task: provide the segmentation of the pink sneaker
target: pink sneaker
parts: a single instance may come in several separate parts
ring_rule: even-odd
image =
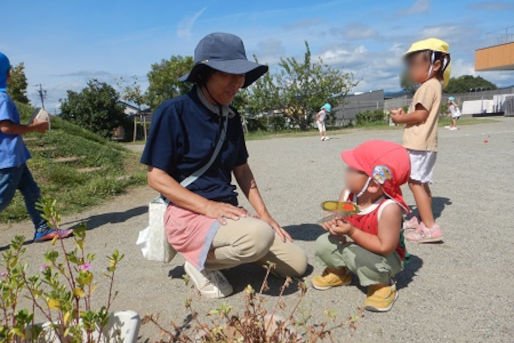
[[[419,229],[420,222],[418,218],[419,217],[414,216],[409,219],[409,220],[404,222],[403,226],[403,230],[407,232],[412,231],[418,231]]]
[[[421,222],[419,225],[418,230],[412,230],[405,233],[405,239],[411,242],[420,243],[424,243],[437,242],[442,241],[443,237],[442,231],[439,225],[435,224],[431,229],[426,228],[425,224]]]

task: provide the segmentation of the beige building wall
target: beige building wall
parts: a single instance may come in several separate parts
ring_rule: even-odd
[[[514,70],[514,42],[498,45],[476,50],[475,53],[475,70],[478,71],[501,70]]]

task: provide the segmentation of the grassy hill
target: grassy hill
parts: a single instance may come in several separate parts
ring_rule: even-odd
[[[28,163],[34,177],[41,189],[43,196],[57,199],[60,209],[63,213],[78,212],[89,206],[98,204],[112,196],[122,192],[131,186],[144,184],[146,181],[145,168],[138,163],[139,156],[127,150],[117,143],[112,142],[78,126],[57,117],[53,117],[51,128],[46,134],[31,133],[24,136],[25,143],[32,156]],[[22,196],[18,192],[10,206],[0,213],[0,222],[20,221],[28,218]],[[31,106],[17,103],[22,123],[27,123],[33,111]]]

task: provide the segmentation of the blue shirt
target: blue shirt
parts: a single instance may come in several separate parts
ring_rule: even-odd
[[[147,142],[141,159],[141,163],[158,168],[166,172],[177,181],[180,182],[207,163],[215,148],[220,134],[224,119],[207,108],[201,101],[195,87],[188,94],[165,101],[154,113]],[[236,187],[231,184],[231,173],[234,168],[247,162],[248,156],[240,117],[237,113],[229,118],[226,138],[222,148],[215,161],[201,177],[188,187],[189,190],[210,200],[221,201],[237,205],[237,198]]]
[[[5,134],[0,131],[0,169],[16,167],[25,163],[31,156],[24,143],[21,135],[13,134]],[[0,91],[0,121],[8,120],[16,124],[20,124],[19,113],[14,103],[5,91]]]

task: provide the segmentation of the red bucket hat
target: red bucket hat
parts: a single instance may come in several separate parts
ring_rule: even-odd
[[[410,209],[405,202],[403,198],[400,186],[404,184],[409,180],[411,168],[410,163],[410,159],[407,150],[399,144],[387,141],[379,140],[372,140],[362,144],[351,150],[343,151],[341,155],[344,162],[350,167],[365,173],[372,179],[381,184],[385,194],[390,198],[401,206],[406,213],[410,213]]]

